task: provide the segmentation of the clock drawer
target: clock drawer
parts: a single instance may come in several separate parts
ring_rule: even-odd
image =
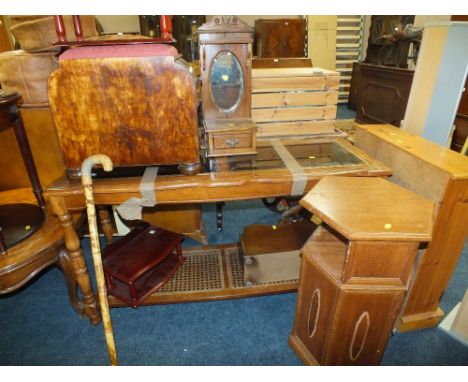
[[[209,145],[208,155],[209,157],[220,156],[241,155],[254,154],[256,153],[255,144],[255,134],[251,131],[247,131],[243,130],[242,132],[233,132],[227,133],[211,132],[207,132]]]
[[[213,147],[215,150],[220,149],[228,149],[243,148],[247,148],[252,146],[252,133],[243,133],[241,134],[221,134],[213,136]]]

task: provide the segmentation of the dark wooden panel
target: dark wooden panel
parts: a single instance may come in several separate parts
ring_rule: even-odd
[[[348,99],[348,108],[356,111],[359,95],[359,87],[361,82],[361,78],[360,63],[356,62],[354,64],[353,62],[352,73],[351,81]]]
[[[468,137],[468,116],[458,114],[455,120],[454,125],[455,123],[455,128],[452,139],[451,148],[453,150],[460,152],[464,144]]]
[[[455,128],[452,139],[451,145],[451,149],[459,152],[461,151],[465,142],[468,137],[468,80],[465,83],[465,89],[461,97],[455,120],[454,122]]]
[[[357,96],[357,111],[356,120],[361,123],[389,123],[398,127],[401,121],[404,117],[413,78],[414,71],[405,69],[387,67],[369,64],[360,64],[361,77],[358,85]]]
[[[306,19],[259,19],[255,21],[256,39],[256,56],[260,58],[291,57],[305,57]]]

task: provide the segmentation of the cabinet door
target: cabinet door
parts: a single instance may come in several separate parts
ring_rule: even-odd
[[[305,44],[306,26],[305,19],[278,19],[276,20],[256,20],[255,24],[256,34],[256,56],[259,58],[273,58],[296,57],[305,57]]]
[[[282,31],[281,36],[281,40],[280,44],[281,48],[279,57],[305,57],[305,38],[306,30],[305,19],[300,19],[296,20],[290,19],[292,20],[284,20],[282,21],[280,30]]]
[[[328,335],[332,322],[335,303],[338,295],[338,289],[337,285],[331,282],[314,264],[307,261],[303,258],[301,268],[300,285],[298,293],[298,300],[296,314],[296,319],[293,334],[297,336],[318,362],[322,364],[322,355],[325,341]]]
[[[390,334],[395,322],[404,294],[404,290],[369,290],[359,288],[355,289],[341,289],[333,316],[333,323],[329,326],[330,332],[326,343],[322,360],[324,365],[379,365]]]
[[[275,20],[256,20],[255,24],[256,36],[256,56],[260,58],[272,58],[279,57],[281,38],[281,33]]]

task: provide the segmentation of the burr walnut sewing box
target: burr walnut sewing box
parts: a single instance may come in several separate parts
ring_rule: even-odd
[[[116,167],[159,165],[180,165],[181,172],[193,174],[200,171],[197,119],[198,102],[194,79],[185,61],[180,56],[174,47],[164,44],[136,43],[130,44],[94,46],[79,46],[64,52],[59,58],[59,68],[51,74],[49,82],[49,95],[50,107],[67,174],[77,175],[82,161],[91,155],[98,153],[109,155]]]

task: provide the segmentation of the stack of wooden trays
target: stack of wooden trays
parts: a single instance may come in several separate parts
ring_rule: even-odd
[[[313,67],[290,67],[276,68],[252,68],[252,119],[258,126],[257,138],[264,138],[286,136],[308,136],[334,133],[338,96],[338,92],[340,77],[339,72]]]

